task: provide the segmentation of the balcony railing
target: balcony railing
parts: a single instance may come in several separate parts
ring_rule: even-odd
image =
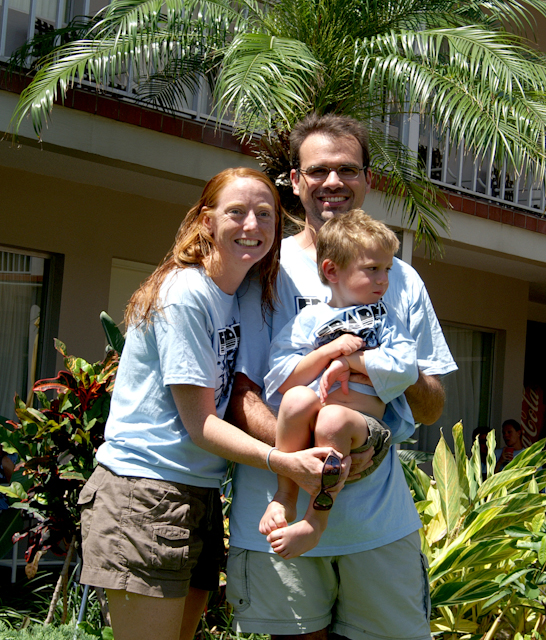
[[[505,162],[501,167],[492,162],[489,154],[477,157],[467,152],[462,144],[455,146],[451,143],[448,129],[439,133],[437,128],[432,126],[431,120],[416,116],[408,118],[396,116],[384,119],[384,129],[390,136],[397,137],[415,151],[421,159],[432,182],[440,186],[485,199],[543,215],[546,206],[545,183],[533,180],[531,172],[527,173],[525,169],[518,175],[508,169]]]
[[[401,140],[420,156],[432,181],[436,184],[481,198],[540,214],[545,213],[545,184],[535,182],[523,171],[518,177],[504,166],[492,165],[488,156],[477,158],[465,152],[462,145],[455,149],[450,143],[449,130],[441,133],[429,122],[415,117],[386,116],[383,123],[386,133]],[[76,16],[93,15],[105,4],[105,0],[0,0],[0,61],[7,61],[11,53],[34,35],[50,28],[59,28]],[[200,121],[207,120],[214,116],[210,91],[204,80],[197,94],[186,94],[186,99],[172,109],[176,113]],[[108,93],[129,101],[137,101],[136,85],[130,69],[129,74],[113,77],[107,88]],[[96,85],[83,78],[82,85],[94,90]],[[228,128],[231,124],[226,120],[222,123]]]

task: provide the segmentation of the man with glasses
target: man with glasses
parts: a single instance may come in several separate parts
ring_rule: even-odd
[[[286,561],[274,554],[258,527],[260,517],[276,489],[275,475],[271,473],[239,465],[234,479],[235,495],[230,518],[231,546],[228,568],[228,598],[234,606],[236,631],[266,633],[276,636],[311,636],[310,640],[325,640],[330,633],[356,640],[368,638],[425,640],[430,638],[428,585],[425,560],[420,553],[419,520],[394,446],[378,469],[360,482],[344,486],[336,501],[327,528],[318,546],[303,556]],[[238,426],[274,445],[275,419],[260,398],[267,369],[270,341],[303,306],[330,299],[330,290],[318,280],[315,235],[327,219],[361,206],[372,185],[366,129],[350,117],[311,115],[296,125],[291,135],[292,170],[291,179],[294,193],[300,197],[306,214],[304,231],[283,241],[279,282],[279,300],[273,317],[263,321],[255,300],[260,292],[251,288],[241,294],[242,338],[232,408]],[[389,276],[390,284],[384,299],[417,342],[419,378],[405,393],[416,421],[431,425],[441,414],[445,395],[438,377],[456,369],[422,280],[410,266],[396,259]],[[412,435],[388,411],[383,418],[391,429],[395,444]],[[353,456],[352,475],[364,469],[371,453]],[[300,493],[298,520],[305,511],[307,498]],[[367,384],[378,384],[379,378],[371,372]],[[276,453],[273,449],[268,459],[274,471]]]

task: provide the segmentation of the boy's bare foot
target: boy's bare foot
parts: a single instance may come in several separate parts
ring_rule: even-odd
[[[274,530],[268,535],[267,540],[271,545],[272,549],[283,558],[287,560],[299,556],[315,547],[319,541],[323,531],[323,525],[314,519],[304,519],[292,525]]]
[[[277,491],[273,499],[268,506],[259,523],[259,529],[260,533],[267,535],[280,528],[287,527],[289,523],[294,521],[297,515],[296,501],[289,497],[287,494]]]

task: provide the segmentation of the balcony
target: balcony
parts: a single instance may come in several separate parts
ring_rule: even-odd
[[[505,162],[502,167],[491,163],[490,154],[478,158],[467,151],[462,144],[457,147],[450,142],[449,129],[439,132],[438,128],[433,126],[429,118],[391,116],[383,119],[382,126],[385,132],[403,142],[418,154],[432,182],[440,187],[463,194],[540,215],[544,214],[546,204],[545,199],[545,183],[532,180],[532,175],[524,170],[518,175],[508,169]]]
[[[408,118],[388,114],[381,123],[385,133],[402,141],[420,157],[432,182],[445,189],[537,215],[544,214],[546,203],[544,182],[536,182],[524,170],[519,176],[505,166],[494,166],[488,156],[477,158],[464,150],[461,144],[457,149],[450,144],[449,131],[440,131],[428,121],[415,116]],[[0,63],[8,60],[11,53],[34,35],[64,26],[76,16],[94,15],[104,4],[104,0],[0,0]],[[181,117],[203,123],[215,116],[209,89],[204,80],[197,94],[188,93],[184,102],[171,110]],[[138,102],[135,83],[131,69],[127,75],[113,77],[108,87],[101,87],[101,92],[125,102]],[[83,78],[82,87],[95,91],[96,85]],[[227,131],[231,129],[229,121],[223,121],[222,128]]]

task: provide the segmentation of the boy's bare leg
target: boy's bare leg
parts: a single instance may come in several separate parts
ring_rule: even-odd
[[[360,413],[347,407],[339,405],[327,405],[321,409],[317,417],[315,432],[315,445],[320,446],[331,446],[346,456],[354,449],[365,443],[369,434],[366,418]],[[299,556],[317,545],[323,532],[327,526],[329,511],[318,511],[313,508],[313,496],[303,520],[292,525],[276,529],[269,534],[267,539],[274,551],[284,558],[288,559]]]
[[[309,388],[302,386],[296,386],[287,391],[283,396],[278,415],[276,438],[276,445],[282,452],[290,452],[303,450],[310,446],[314,429],[316,418],[321,406],[318,396]],[[296,508],[298,493],[298,485],[288,478],[278,475],[278,491],[263,515],[259,525],[259,531],[266,536],[280,527],[285,527],[296,518]]]

